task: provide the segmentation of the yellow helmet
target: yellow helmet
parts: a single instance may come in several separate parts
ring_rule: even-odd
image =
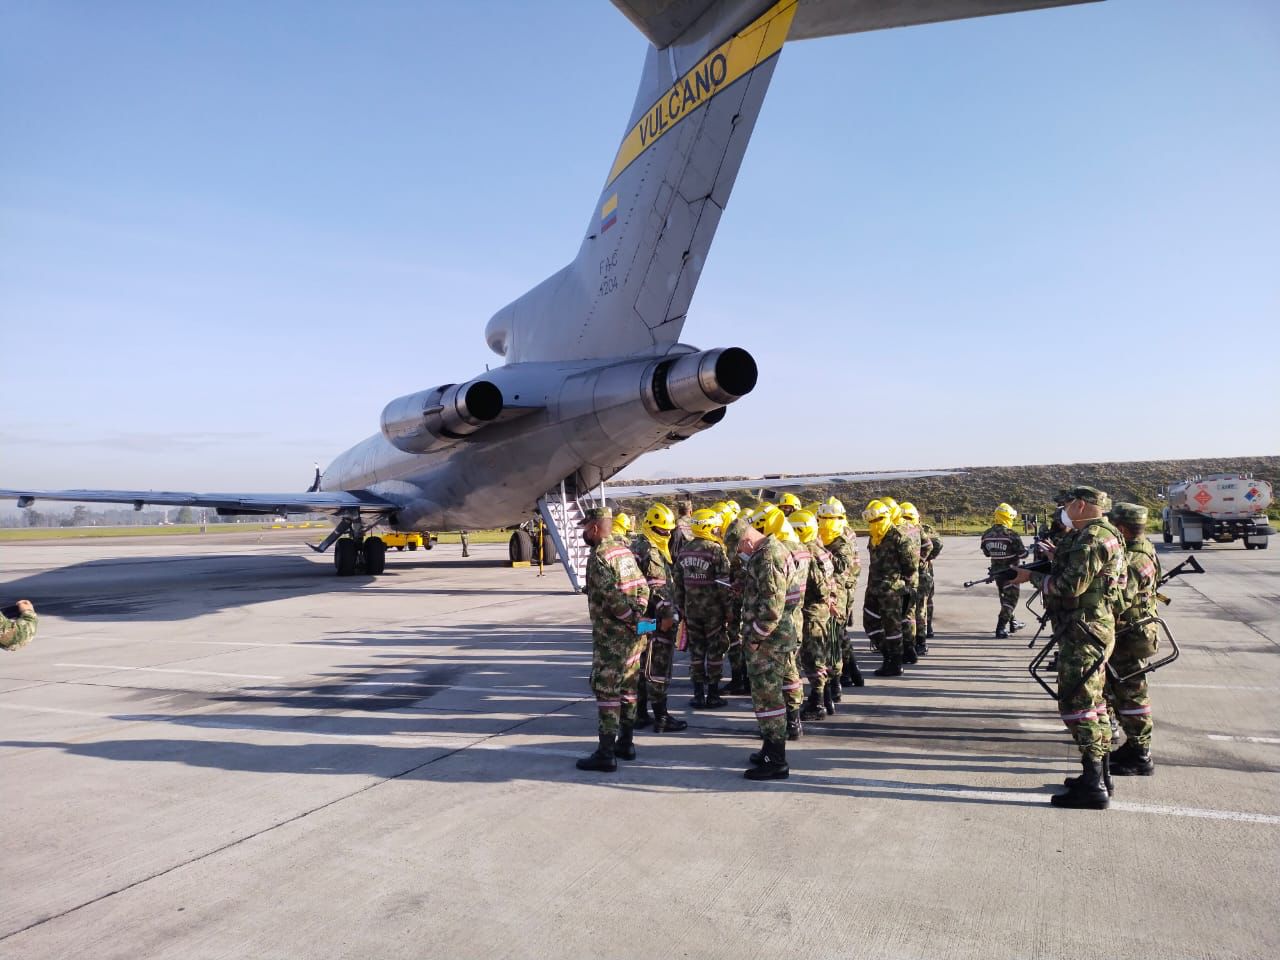
[[[908,501],[901,504],[901,512],[904,519],[911,523],[915,524],[919,523],[920,515],[916,507]]]
[[[672,510],[663,503],[655,503],[647,512],[643,521],[644,530],[660,539],[669,537],[676,524],[676,519]]]
[[[735,521],[742,512],[740,505],[734,500],[728,500],[724,502],[724,509],[722,512],[726,518],[726,524]]]
[[[726,509],[726,505],[724,501],[717,501],[708,509],[710,509],[723,517]]]
[[[819,507],[818,516],[846,519],[846,511],[842,502],[838,498],[831,497]]]
[[[993,516],[994,523],[998,525],[1011,526],[1018,516],[1018,512],[1010,505],[1002,502],[995,509]]]
[[[786,522],[786,517],[779,508],[770,505],[765,509],[759,509],[752,518],[752,524],[755,529],[766,536],[777,536],[781,533]]]
[[[902,518],[902,511],[900,506],[894,498],[890,497],[881,497],[881,502],[889,509],[891,522],[895,527],[899,524]]]
[[[620,512],[614,515],[612,526],[612,533],[617,536],[627,536],[632,530],[634,525],[632,517],[628,514],[624,512]]]
[[[801,509],[802,504],[800,500],[794,493],[786,492],[781,495],[778,502],[778,506],[788,517],[793,511]]]
[[[769,501],[763,501],[756,504],[754,507],[755,514],[758,515],[770,509],[776,509],[775,505]]]
[[[868,522],[871,542],[873,546],[878,546],[892,525],[892,517],[890,509],[882,500],[872,500],[863,512],[863,519]]]
[[[777,535],[778,540],[786,542],[799,544],[800,540],[795,529],[790,523],[788,519],[784,517],[783,523]]]
[[[817,510],[818,534],[823,546],[828,545],[835,539],[843,534],[848,526],[843,504],[835,505],[827,502],[821,504]]]
[[[837,509],[843,517],[845,514],[845,508],[841,500],[833,495],[827,498],[826,503],[827,504]]]
[[[693,512],[691,519],[691,529],[693,537],[720,543],[720,530],[722,522],[722,515],[714,509],[700,509]]]
[[[794,512],[787,519],[796,532],[801,543],[810,543],[819,536],[819,524],[815,515],[810,511],[802,509]]]

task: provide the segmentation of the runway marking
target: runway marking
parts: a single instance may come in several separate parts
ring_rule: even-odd
[[[1180,683],[1158,683],[1158,689],[1204,689],[1259,692],[1276,691],[1276,687],[1238,685]]]
[[[1268,744],[1275,745],[1280,743],[1280,738],[1251,736],[1213,734],[1209,734],[1208,739],[1216,741],[1238,742]]]
[[[205,676],[240,679],[275,680],[285,680],[284,676],[268,675],[259,675],[193,670],[170,668],[130,666],[74,663],[54,663],[54,667],[93,669],[119,671],[130,671]]]
[[[62,708],[47,707],[31,705],[6,703],[0,703],[0,708],[14,710],[88,717],[107,720],[116,718],[110,715],[94,712]]]

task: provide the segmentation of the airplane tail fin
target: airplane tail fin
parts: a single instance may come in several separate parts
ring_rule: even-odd
[[[677,341],[710,245],[728,199],[799,0],[716,0],[664,48],[649,46],[630,122],[593,210],[577,259],[495,314],[486,328],[487,344],[509,362],[605,358],[662,350]]]

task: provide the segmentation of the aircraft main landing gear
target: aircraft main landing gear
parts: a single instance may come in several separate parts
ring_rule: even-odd
[[[360,572],[375,576],[385,572],[387,547],[385,541],[376,535],[365,536],[364,523],[348,518],[337,525],[321,544],[311,546],[314,551],[322,552],[333,544],[335,572],[339,576],[352,576]]]

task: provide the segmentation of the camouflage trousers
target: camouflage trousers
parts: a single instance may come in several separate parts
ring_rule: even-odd
[[[637,687],[640,680],[640,661],[646,645],[646,638],[635,635],[633,626],[625,624],[596,625],[593,630],[593,657],[590,683],[596,699],[599,716],[599,733],[604,734],[617,734],[621,722],[628,725],[634,724],[637,711],[636,707]]]
[[[1149,751],[1152,739],[1153,727],[1152,711],[1147,673],[1125,681],[1118,681],[1108,676],[1106,686],[1106,702],[1115,715],[1128,740],[1145,751]],[[1112,667],[1120,677],[1145,668],[1149,663],[1148,658],[1138,656],[1117,646],[1111,660]]]
[[[830,617],[819,619],[806,617],[800,652],[800,662],[811,688],[820,695],[824,690],[828,677],[839,677],[839,667],[832,671],[832,662],[831,621]]]
[[[718,683],[723,675],[723,665],[729,642],[728,632],[723,623],[703,623],[691,617],[685,620],[688,650],[690,657],[690,680],[695,683]]]
[[[641,662],[641,674],[645,682],[650,699],[655,700],[666,696],[667,688],[672,676],[675,656],[676,640],[673,630],[672,634],[652,633],[646,636],[647,643],[643,650]]]
[[[742,673],[746,671],[746,659],[741,630],[741,598],[733,593],[730,603],[729,623],[726,631],[728,656],[732,669],[737,672]]]
[[[1000,610],[997,625],[997,630],[1008,629],[1013,619],[1020,593],[1020,588],[1018,584],[1009,584],[998,588],[1000,603]]]
[[[915,613],[915,622],[917,637],[925,637],[932,630],[933,614],[933,604],[935,583],[931,564],[921,567],[919,585],[919,591],[916,596]]]
[[[873,648],[888,656],[902,656],[904,640],[903,628],[906,593],[874,592],[869,590],[864,602],[863,615],[863,624]]]
[[[1078,620],[1069,620],[1059,634],[1059,659],[1057,673],[1059,695],[1058,700],[1060,715],[1084,757],[1101,760],[1109,753],[1111,744],[1111,728],[1104,692],[1106,674],[1104,661],[1112,649],[1112,641],[1105,646]]]
[[[913,591],[909,590],[902,598],[902,608],[903,612],[901,620],[902,630],[902,644],[904,648],[914,648],[917,632],[916,609],[919,598],[918,590]]]
[[[794,644],[778,630],[756,642],[745,642],[746,665],[751,685],[752,704],[762,738],[769,740],[783,740],[786,735],[786,712],[788,701],[784,686],[789,683],[788,675],[796,670]]]

